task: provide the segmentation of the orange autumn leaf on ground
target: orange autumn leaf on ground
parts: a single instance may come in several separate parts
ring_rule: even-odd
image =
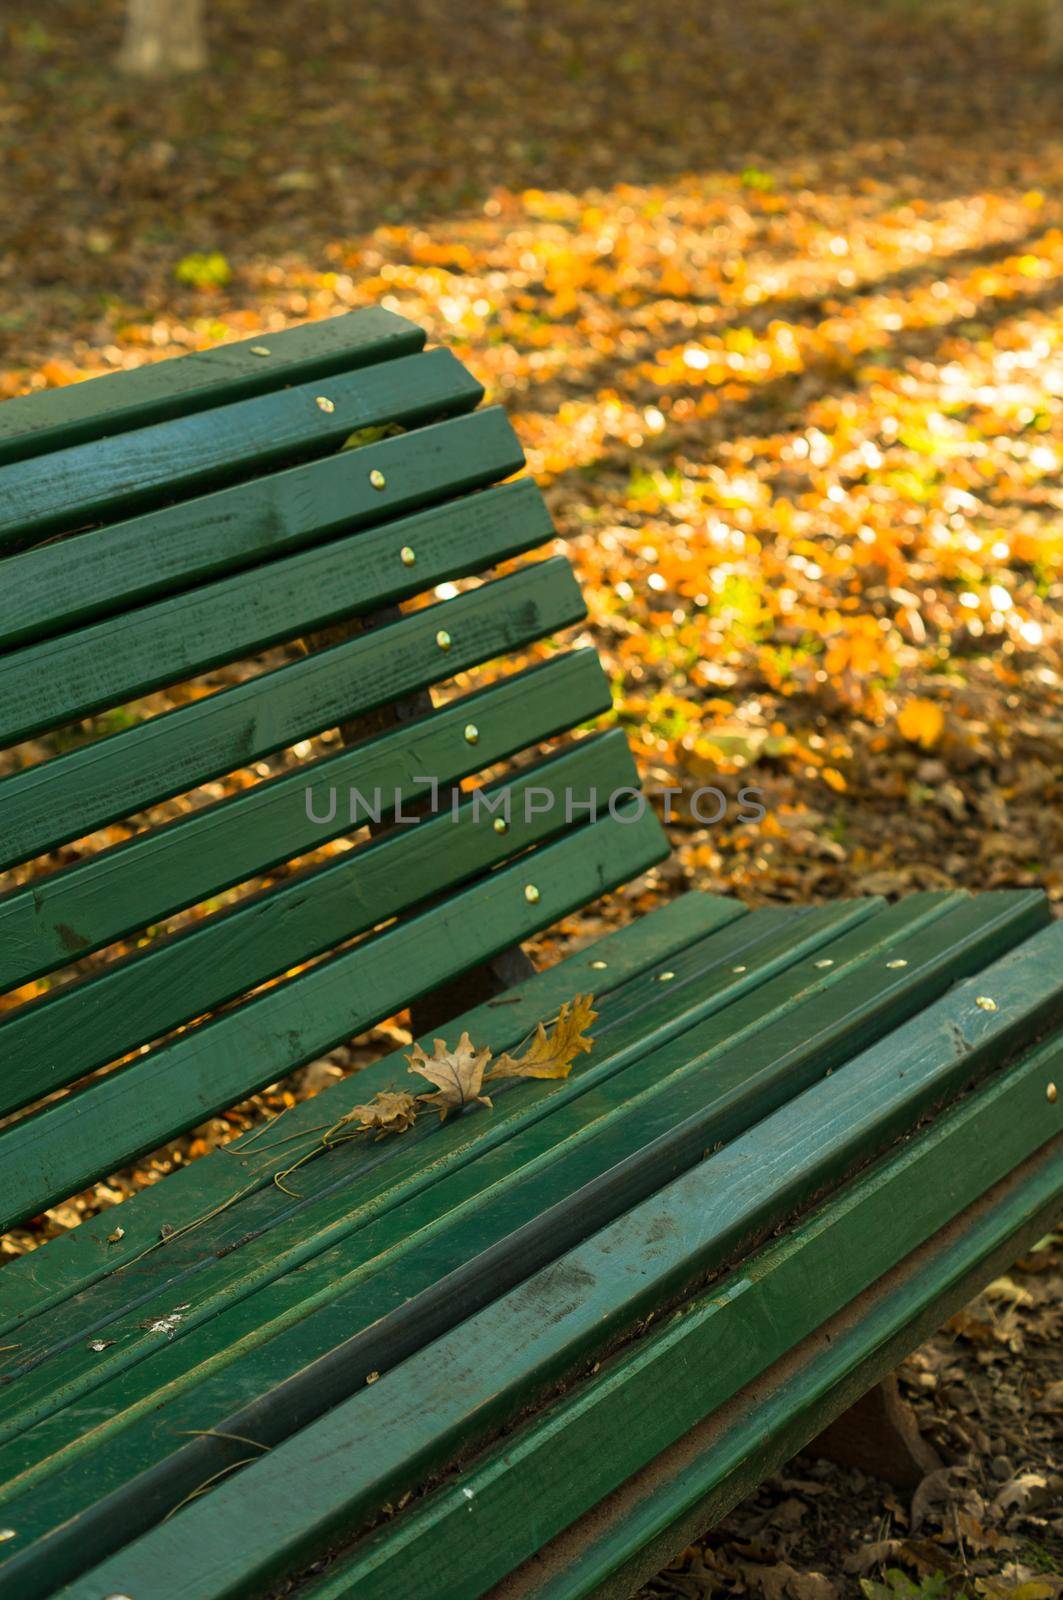
[[[524,1052],[516,1057],[505,1054],[499,1057],[487,1076],[489,1080],[506,1077],[523,1077],[543,1079],[567,1078],[578,1055],[591,1050],[594,1041],[586,1032],[598,1015],[593,1009],[593,996],[578,996],[563,1005],[555,1023],[549,1032],[541,1021],[537,1026],[534,1037]]]
[[[917,698],[908,701],[897,716],[897,727],[903,738],[926,749],[934,748],[941,736],[944,728],[944,715],[941,709],[935,702]]]

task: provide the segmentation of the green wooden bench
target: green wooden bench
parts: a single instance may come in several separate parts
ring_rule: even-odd
[[[565,1079],[492,1083],[494,1102],[389,1138],[320,1146],[320,1132],[377,1091],[411,1084],[401,1051],[299,1103],[273,1128],[203,1156],[0,1271],[0,1590],[4,1595],[169,1600],[290,1592],[324,1598],[621,1595],[808,1440],[1045,1228],[1063,1188],[1056,1081],[1063,1075],[1063,933],[1038,893],[937,894],[758,910],[695,892],[534,974],[519,942],[634,877],[667,853],[620,732],[589,734],[511,768],[504,765],[606,712],[609,688],[592,650],[563,651],[433,706],[428,688],[580,622],[584,606],[567,560],[547,558],[405,613],[403,600],[493,568],[554,538],[540,497],[510,427],[459,362],[383,310],[356,314],[7,404],[0,411],[0,745],[14,747],[0,784],[0,992],[73,967],[77,973],[0,1018],[0,1211],[5,1228],[38,1214],[412,1004],[481,1047],[509,1051],[577,994],[595,994],[594,1044]],[[283,866],[350,832],[350,788],[394,794],[419,818],[291,871]],[[296,640],[307,640],[154,717],[114,708]],[[208,786],[341,725],[349,739],[210,801]],[[513,804],[508,825],[455,786],[499,769]],[[148,828],[142,813],[207,785],[208,802]],[[166,939],[151,930],[203,902],[206,912]],[[269,885],[216,906],[217,896],[264,875]],[[282,1188],[274,1174],[318,1147]],[[100,830],[140,817],[117,845]],[[92,737],[70,724],[108,710]]]

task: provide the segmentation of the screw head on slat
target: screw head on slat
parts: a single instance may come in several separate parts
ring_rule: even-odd
[[[593,969],[598,970],[603,970],[607,969],[608,963],[603,960],[599,959],[591,962],[590,964]]]
[[[746,965],[737,965],[732,967],[732,973],[739,974],[745,973],[748,969]]]
[[[888,969],[902,969],[907,967],[909,961],[899,958],[888,961],[886,965]]]
[[[268,347],[261,345],[255,345],[250,347],[250,353],[258,357],[268,357],[271,353]]]
[[[492,826],[495,832],[500,835],[506,834],[509,830],[509,824],[503,818],[499,817],[494,819]]]
[[[540,901],[540,892],[537,886],[533,884],[529,884],[525,886],[524,895],[527,902],[534,905]]]
[[[980,996],[976,998],[976,1004],[978,1008],[989,1012],[993,1012],[997,1010],[997,1003],[992,998],[984,996]]]
[[[451,647],[452,642],[450,634],[444,630],[439,630],[436,635],[436,643],[441,650],[448,651]]]
[[[1058,1095],[1057,1085],[1053,1082],[1049,1082],[1046,1088],[1046,1098],[1048,1102],[1053,1104],[1057,1101]]]
[[[467,743],[474,744],[478,742],[479,738],[479,731],[475,724],[470,723],[465,726],[464,733],[464,737]]]
[[[834,960],[830,958],[824,958],[822,959],[816,960],[814,964],[816,968],[822,969],[831,968],[834,964]]]
[[[403,546],[400,552],[400,559],[403,564],[407,566],[413,566],[416,561],[416,554],[412,547],[408,546]]]
[[[0,1542],[6,1542],[18,1536],[16,1530],[9,1528],[0,1528]]]
[[[373,468],[369,474],[369,482],[376,490],[382,490],[386,485],[386,479],[384,474],[379,468]]]
[[[335,410],[335,404],[331,399],[319,395],[316,399],[316,403],[319,409],[326,413],[332,414]]]
[[[658,974],[658,981],[663,982],[661,983],[672,981],[676,975],[673,971],[669,970]]]

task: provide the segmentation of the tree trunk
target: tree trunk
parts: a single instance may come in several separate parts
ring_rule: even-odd
[[[203,31],[203,0],[127,0],[126,33],[117,60],[120,68],[130,74],[148,77],[161,77],[182,72],[198,71],[206,65],[206,52]]]
[[[1049,63],[1054,66],[1063,66],[1063,0],[1045,0],[1045,25],[1047,56]]]

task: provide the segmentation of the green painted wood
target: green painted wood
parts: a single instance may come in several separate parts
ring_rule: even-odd
[[[527,1595],[552,1600],[572,1594],[590,1594],[597,1579],[638,1551],[646,1575],[658,1570],[687,1536],[666,1534],[690,1514],[697,1520],[689,1535],[713,1523],[781,1461],[789,1458],[841,1409],[892,1367],[1051,1224],[1059,1199],[1058,1152],[1049,1147],[1022,1167],[962,1216],[963,1231],[939,1234],[869,1291],[786,1360],[758,1381],[755,1397],[745,1390],[682,1438],[671,1453],[655,1457],[644,1489],[635,1476],[599,1508],[585,1532],[579,1523],[545,1552],[546,1560],[519,1569],[504,1589],[508,1600]],[[494,1483],[501,1467],[491,1452],[456,1481],[330,1568],[320,1586],[306,1591],[318,1600],[355,1592],[349,1584],[388,1573],[400,1587],[408,1562],[422,1560],[427,1549],[442,1550],[445,1567],[452,1561],[450,1530],[468,1518],[468,1487],[476,1501],[492,1496],[492,1514],[475,1532],[489,1560],[494,1542],[505,1538],[513,1517],[534,1528],[542,1447],[557,1425],[549,1413],[505,1447],[504,1483]],[[21,1539],[10,1577],[25,1584],[28,1600],[106,1554],[82,1522],[41,1535],[40,1494],[17,1496],[8,1502]],[[612,1420],[576,1403],[561,1421],[574,1431],[590,1422],[598,1441]],[[563,1575],[558,1588],[550,1580],[557,1571]],[[869,1351],[878,1367],[868,1371]],[[571,1499],[558,1508],[570,1514]]]
[[[623,1071],[586,1087],[575,1103],[562,1103],[536,1124],[517,1130],[422,1195],[399,1196],[386,1216],[377,1212],[363,1234],[304,1263],[296,1294],[283,1284],[208,1323],[198,1349],[186,1356],[167,1344],[162,1362],[140,1367],[114,1407],[149,1401],[157,1386],[173,1393],[176,1372],[210,1360],[210,1350],[252,1349],[303,1313],[298,1303],[326,1296],[326,1304],[293,1337],[293,1372],[337,1348],[339,1372],[385,1371],[448,1323],[469,1314],[488,1298],[680,1172],[709,1146],[774,1109],[811,1080],[911,1013],[954,977],[1023,934],[1022,896],[1013,896],[979,941],[969,902],[926,896],[921,914],[889,912],[831,942],[836,969],[809,982],[798,961],[819,947],[811,924],[803,939],[796,939],[800,924],[772,924],[747,956],[763,975],[776,970],[788,942],[795,964],[744,1001],[674,1037],[672,1046],[639,1054]],[[16,1402],[23,1425],[37,1389],[37,1417],[71,1403],[91,1383],[120,1370],[154,1342],[139,1326],[166,1313],[166,1293],[193,1299],[192,1323],[213,1313],[203,1285],[187,1278],[107,1328],[117,1345],[101,1362],[72,1353],[82,1377],[48,1366]],[[271,1272],[280,1272],[292,1245],[301,1250],[313,1232],[311,1209],[304,1208],[287,1235],[254,1224]],[[258,1375],[245,1382],[228,1367],[217,1388],[218,1402],[231,1408],[237,1395],[269,1391],[254,1359],[243,1368]],[[54,1329],[26,1330],[11,1372],[25,1371],[54,1341]],[[63,1445],[61,1418],[55,1430],[26,1443],[21,1466]],[[261,1437],[273,1400],[224,1428]],[[884,961],[902,942],[911,952],[910,972],[884,977]],[[283,1344],[272,1343],[263,1356],[274,1382],[284,1371]],[[235,1265],[245,1293],[252,1285],[246,1252]],[[232,1239],[247,1229],[247,1207],[230,1219]],[[0,1472],[19,1471],[18,1455],[0,1451]],[[422,1153],[410,1159],[411,1177],[425,1164]],[[603,1040],[614,1053],[618,1043],[608,1026]],[[322,1406],[342,1396],[318,1390]]]
[[[1057,984],[1063,927],[1049,928],[692,1170],[427,1348],[205,1495],[70,1586],[70,1600],[111,1592],[142,1593],[151,1578],[154,1596],[212,1597],[254,1593],[286,1570],[310,1559],[390,1497],[519,1412],[522,1406],[696,1276],[726,1262],[743,1243],[908,1129],[940,1097],[1050,1023],[1063,1007]],[[787,1244],[799,1265],[776,1298],[765,1273],[738,1274],[731,1292],[718,1288],[709,1301],[710,1314],[754,1282],[742,1338],[720,1339],[718,1322],[699,1351],[692,1340],[705,1318],[681,1315],[664,1333],[684,1340],[684,1369],[696,1375],[697,1418],[712,1403],[705,1380],[755,1342],[761,1365],[770,1363],[769,1336],[785,1349],[873,1279],[1063,1125],[1063,1107],[1047,1104],[1041,1063],[1006,1080],[1023,1084],[1002,1119],[999,1104],[978,1093],[958,1107],[959,1141],[931,1147],[931,1158],[915,1182],[911,1162],[928,1147],[929,1134],[913,1140],[879,1171],[873,1210],[853,1206],[851,1187],[845,1215],[858,1218],[847,1241],[820,1216]],[[985,1013],[974,1001],[991,986],[999,1012]],[[808,1247],[818,1221],[826,1245],[813,1257]],[[191,1548],[198,1552],[194,1571],[182,1557]],[[800,1327],[795,1297],[809,1321]]]
[[[95,1391],[93,1412],[109,1419],[90,1427],[83,1446],[93,1450],[91,1466],[70,1448],[69,1423],[60,1413],[0,1455],[0,1472],[6,1477],[21,1459],[35,1494],[35,1513],[67,1528],[83,1552],[92,1526],[94,1551],[104,1554],[99,1537],[146,1528],[204,1479],[228,1465],[234,1451],[217,1439],[175,1444],[196,1426],[273,1443],[350,1394],[369,1371],[385,1371],[697,1159],[702,1146],[745,1126],[798,1091],[802,1058],[819,1075],[874,1035],[866,1024],[874,999],[856,1000],[900,939],[911,952],[910,972],[888,981],[891,998],[879,997],[879,1033],[925,1000],[935,932],[939,952],[963,942],[956,912],[974,909],[970,900],[949,913],[947,896],[934,924],[931,903],[907,923],[892,913],[893,945],[883,935],[869,945],[875,921],[829,946],[839,954],[833,980],[834,1027],[814,1029],[803,1052],[791,1042],[806,1036],[803,1010],[790,1008],[789,1048],[775,1058],[774,1094],[763,1085],[765,1049],[747,1025],[701,1058],[701,1075],[711,1087],[700,1128],[690,1126],[689,1103],[699,1110],[705,1096],[675,1094],[694,1087],[692,1070],[680,1068],[669,1079],[645,1060],[473,1163],[421,1198],[377,1219],[358,1238],[356,1252],[334,1247],[307,1263],[297,1280],[285,1280],[212,1317],[200,1283],[186,1282],[179,1292],[207,1319],[196,1333]],[[103,1366],[137,1361],[138,1324],[166,1314],[161,1300],[106,1330],[118,1342]],[[664,1166],[659,1159],[663,1113],[690,1146],[684,1159]],[[40,1380],[60,1408],[85,1394],[51,1365]],[[743,1106],[718,1085],[737,1074],[739,1059],[748,1062]],[[196,1377],[197,1362],[208,1376],[178,1400],[181,1375]],[[58,1476],[50,1491],[41,1484],[42,1464]],[[73,1350],[74,1360],[93,1371],[92,1359]],[[973,958],[984,961],[1003,931]],[[158,1410],[157,1393],[168,1396],[164,1420]],[[76,1480],[83,1488],[72,1504],[70,1486]]]
[[[0,409],[0,463],[37,456],[182,415],[421,350],[425,339],[423,331],[405,319],[377,306],[296,328],[264,334],[121,373],[7,401]]]
[[[12,743],[310,631],[343,617],[362,615],[431,588],[442,580],[467,576],[542,544],[553,534],[549,516],[535,483],[528,479],[319,547],[99,622],[89,627],[0,657],[0,741]],[[418,558],[412,566],[403,562],[401,552],[411,547]]]
[[[371,798],[376,789],[409,812],[413,802],[429,795],[429,778],[449,784],[609,710],[610,688],[594,651],[586,649],[558,656],[440,708],[427,718],[401,724],[381,735],[260,784],[91,857],[0,898],[0,991],[16,987],[251,877],[351,830],[350,789]],[[472,721],[481,736],[474,747],[464,740],[464,728]]]
[[[717,1523],[764,1478],[788,1461],[866,1391],[894,1371],[901,1361],[1050,1230],[1058,1215],[1060,1146],[1050,1142],[919,1248],[720,1409],[683,1437],[503,1583],[498,1600],[572,1600],[593,1594],[597,1600],[624,1600],[669,1562],[677,1550]],[[303,1591],[309,1600],[327,1600],[328,1586]]]
[[[139,1192],[122,1205],[123,1239],[110,1242],[115,1214],[98,1214],[49,1242],[39,1250],[10,1262],[0,1274],[0,1332],[46,1314],[99,1283],[120,1285],[122,1265],[138,1259],[141,1272],[159,1254],[167,1259],[181,1237],[179,1230],[253,1182],[270,1183],[269,1163],[254,1144],[241,1153],[239,1141],[170,1174],[162,1184]],[[532,977],[501,1004],[490,1000],[460,1020],[496,1053],[516,1048],[537,1020],[555,1014],[560,1003],[581,989],[594,988],[605,1024],[621,1001],[640,1009],[635,996],[640,994],[643,1009],[649,999],[660,1002],[664,991],[647,975],[662,963],[674,964],[678,978],[667,994],[676,1015],[681,1016],[688,987],[683,968],[699,971],[705,966],[701,945],[710,937],[747,917],[739,903],[703,893],[690,893],[597,941],[590,952],[581,952]],[[353,1104],[373,1094],[395,1074],[392,1059],[365,1068],[357,1077],[331,1086],[284,1115],[286,1132],[297,1132],[323,1120],[334,1121]],[[147,1245],[157,1243],[164,1223],[178,1230],[178,1240],[141,1260]],[[536,1089],[524,1117],[537,1114]],[[795,908],[781,914],[790,921],[802,916]],[[604,961],[604,968],[591,968],[591,960]]]
[[[0,1226],[34,1214],[122,1163],[146,1152],[400,1009],[450,976],[498,953],[664,857],[668,847],[658,823],[648,812],[631,824],[608,817],[540,850],[533,865],[540,899],[532,905],[524,896],[529,870],[521,861],[493,873],[486,880],[260,996],[0,1132]],[[80,1130],[93,1128],[91,1144]]]
[[[0,648],[39,639],[342,532],[349,532],[505,478],[524,464],[523,452],[503,411],[495,407],[254,479],[0,560],[4,605],[0,620]],[[367,473],[375,467],[385,474],[384,488],[374,487]]]
[[[553,558],[353,639],[274,670],[0,781],[0,811],[5,823],[0,867],[7,866],[245,765],[283,747],[581,620],[586,609],[567,560]],[[435,639],[439,630],[448,630],[452,647],[443,651]]]
[[[0,469],[0,551],[15,551],[56,532],[70,532],[92,521],[114,520],[174,497],[339,449],[352,432],[384,421],[409,425],[473,409],[483,397],[483,388],[447,350],[434,350],[311,382],[11,464]]]
[[[796,1231],[696,1300],[655,1336],[634,1343],[618,1362],[396,1521],[389,1524],[304,1590],[307,1600],[369,1599],[408,1591],[414,1575],[430,1561],[437,1600],[469,1600],[500,1580],[499,1600],[566,1600],[627,1595],[684,1544],[683,1516],[691,1515],[690,1536],[711,1526],[780,1463],[791,1457],[834,1415],[882,1376],[1042,1231],[1059,1206],[1063,1146],[1057,1141],[1036,1153],[1045,1064],[1011,1073],[842,1194]],[[809,1342],[798,1363],[773,1382],[772,1360],[783,1361],[802,1334]],[[585,1510],[587,1523],[552,1547],[545,1542]],[[946,1161],[962,1169],[958,1182],[942,1188],[937,1168]],[[1000,1190],[990,1187],[1012,1162],[1024,1163]],[[724,1427],[701,1421],[731,1401]],[[624,1492],[620,1484],[642,1468],[645,1480]],[[674,1468],[656,1452],[676,1443]],[[699,1451],[687,1431],[701,1427],[706,1439]],[[594,1507],[596,1499],[612,1491],[617,1504]],[[1004,1128],[1004,1150],[992,1149],[998,1126]],[[838,1319],[816,1333],[828,1308]],[[1063,1056],[1057,1044],[1051,1058],[1057,1072]],[[877,1272],[893,1268],[893,1277],[875,1282]],[[523,1556],[529,1563],[505,1579]]]
[[[437,895],[444,894],[504,861],[566,831],[566,793],[576,808],[638,784],[624,734],[616,731],[591,738],[486,789],[489,804],[504,787],[511,797],[512,822],[506,834],[495,832],[490,816],[469,799],[454,816],[449,809],[429,821],[414,822],[195,923],[191,928],[14,1011],[0,1026],[0,1113],[24,1106],[276,977]],[[93,1142],[93,1126],[83,1111],[77,1117],[81,1139]],[[529,816],[528,789],[535,790],[536,811]]]
[[[54,1317],[25,1323],[7,1374],[21,1375],[2,1408],[4,1438],[47,1416],[57,1417],[51,1440],[62,1446],[68,1425],[58,1413],[136,1362],[122,1404],[145,1400],[204,1362],[213,1372],[240,1349],[248,1353],[324,1295],[325,1315],[295,1334],[295,1357],[273,1343],[264,1354],[268,1370],[281,1376],[344,1342],[341,1369],[346,1371],[353,1329],[368,1330],[395,1305],[449,1273],[452,1251],[480,1256],[492,1230],[516,1228],[521,1212],[506,1189],[525,1166],[533,1172],[565,1137],[577,1136],[626,1100],[613,1080],[638,1073],[648,1037],[678,1038],[686,1025],[719,1011],[715,1035],[733,1043],[756,1026],[729,1019],[740,980],[731,970],[737,952],[761,979],[808,956],[842,930],[867,922],[871,906],[860,902],[794,916],[772,910],[756,913],[724,939],[715,938],[682,953],[688,972],[678,995],[650,974],[606,1006],[595,1027],[597,1046],[578,1083],[496,1087],[493,1115],[458,1119],[441,1128],[425,1123],[398,1144],[350,1148],[300,1175],[301,1204],[268,1187],[141,1264],[125,1284],[107,1280],[74,1319],[68,1306],[60,1330]],[[391,1366],[406,1346],[427,1336],[421,1300],[411,1330],[380,1326],[384,1346],[367,1366],[356,1360],[355,1377]],[[39,1427],[22,1450],[0,1449],[0,1474],[18,1473],[51,1452]],[[166,1316],[178,1296],[186,1306],[176,1363],[150,1324]],[[427,1312],[450,1320],[470,1310],[469,1294],[450,1273],[443,1298]],[[251,1395],[271,1387],[254,1358],[242,1367]],[[87,1351],[86,1340],[104,1330],[115,1343],[104,1355]],[[455,1210],[458,1233],[452,1242],[439,1232],[448,1210]],[[402,1057],[389,1061],[385,1083],[407,1075]],[[228,1364],[222,1394],[231,1409],[235,1374]],[[165,1376],[143,1358],[153,1349],[163,1357]],[[256,1153],[254,1159],[274,1171],[276,1159]],[[522,1264],[514,1255],[503,1267],[510,1272]],[[501,1280],[501,1272],[489,1263],[488,1279]],[[542,1102],[539,1116],[528,1115],[536,1098]],[[694,956],[700,956],[701,976],[694,980]],[[614,1092],[600,1101],[604,1079]],[[417,1259],[399,1259],[415,1244]],[[475,1199],[467,1229],[462,1216]],[[230,1176],[230,1194],[243,1186]]]

